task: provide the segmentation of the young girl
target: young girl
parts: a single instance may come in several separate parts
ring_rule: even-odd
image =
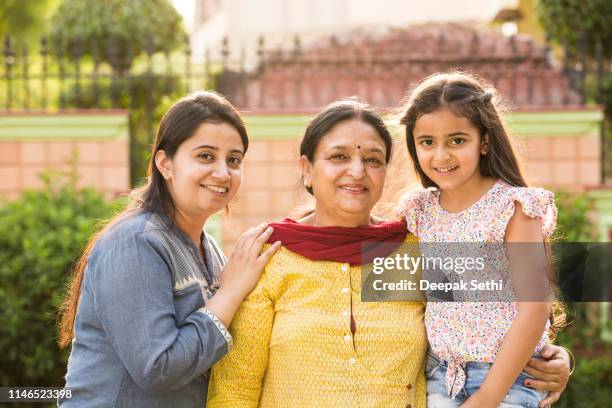
[[[485,247],[487,263],[509,267],[509,275],[517,302],[428,302],[425,321],[432,354],[428,360],[427,381],[428,407],[537,407],[544,394],[522,385],[527,375],[521,371],[531,356],[538,353],[546,342],[551,304],[545,296],[527,298],[538,302],[525,302],[524,291],[534,289],[533,263],[538,263],[545,272],[547,264],[544,240],[555,230],[556,212],[552,193],[538,188],[528,188],[495,105],[495,90],[483,87],[475,78],[463,73],[431,75],[418,86],[407,103],[401,122],[406,128],[407,146],[418,176],[426,189],[408,195],[401,206],[409,228],[422,242],[488,243],[519,242],[542,243],[523,246],[523,251],[530,250],[527,270],[512,253],[518,250],[510,244],[506,253],[502,245]],[[497,270],[501,278],[504,272]]]

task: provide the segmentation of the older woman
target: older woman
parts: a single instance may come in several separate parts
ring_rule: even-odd
[[[424,367],[427,343],[423,321],[424,305],[420,302],[361,302],[361,266],[369,264],[374,256],[391,255],[404,242],[416,242],[415,237],[407,232],[405,223],[397,221],[386,222],[372,217],[371,210],[381,196],[391,152],[391,137],[381,118],[363,104],[350,100],[333,103],[316,116],[308,127],[301,145],[301,165],[305,187],[315,198],[315,210],[296,221],[289,219],[273,225],[275,231],[270,240],[281,240],[283,245],[268,263],[257,285],[241,306],[230,328],[235,340],[235,348],[213,368],[208,398],[209,407],[318,407],[322,406],[363,407],[426,407]],[[387,254],[362,252],[362,242],[384,242]]]

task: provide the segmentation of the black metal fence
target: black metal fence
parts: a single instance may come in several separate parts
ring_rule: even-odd
[[[605,103],[607,90],[605,84],[612,72],[610,57],[612,42],[595,44],[595,58],[588,56],[586,46],[573,53],[564,52],[557,62],[548,43],[542,47],[531,41],[522,41],[512,37],[488,45],[479,34],[473,35],[464,50],[452,50],[453,44],[443,33],[426,45],[434,50],[428,54],[410,51],[413,45],[390,41],[386,50],[351,42],[344,43],[335,37],[304,48],[296,36],[291,47],[267,46],[262,36],[254,53],[246,54],[244,48],[232,48],[226,39],[216,50],[195,58],[186,39],[183,49],[172,53],[153,53],[153,46],[143,50],[135,50],[128,44],[107,44],[103,47],[87,47],[77,42],[69,47],[43,37],[37,47],[21,45],[9,37],[4,39],[1,64],[3,71],[0,81],[0,110],[40,110],[74,108],[126,108],[141,101],[125,99],[123,94],[137,92],[142,85],[149,90],[153,88],[162,93],[185,92],[200,88],[215,88],[233,93],[269,76],[271,81],[303,80],[318,75],[323,78],[332,74],[341,79],[353,77],[361,81],[383,78],[402,80],[406,87],[400,91],[405,92],[411,84],[405,78],[423,77],[437,70],[460,68],[483,73],[492,83],[504,78],[513,83],[512,93],[517,81],[526,80],[526,94],[520,105],[549,105]],[[538,98],[536,87],[540,79],[554,81],[557,74],[569,86],[563,98]],[[265,97],[247,101],[251,110],[263,107]],[[312,103],[319,106],[329,102],[323,94]],[[298,87],[285,86],[285,93],[298,92]],[[297,100],[294,94],[286,99]]]
[[[334,37],[303,46],[300,37],[294,37],[289,46],[279,47],[259,38],[254,53],[235,47],[226,40],[214,50],[195,57],[186,39],[183,48],[172,53],[155,53],[152,46],[138,51],[130,44],[101,44],[88,47],[76,40],[68,47],[59,40],[41,39],[37,45],[28,47],[9,37],[3,41],[0,83],[0,108],[6,111],[19,110],[104,109],[115,108],[128,109],[134,119],[131,131],[135,139],[146,145],[152,139],[159,108],[165,97],[175,97],[196,89],[215,89],[227,95],[239,108],[253,110],[290,110],[316,109],[339,97],[356,94],[378,106],[395,107],[411,85],[433,72],[459,68],[477,73],[489,80],[516,106],[550,106],[598,104],[612,106],[612,41],[595,43],[594,52],[581,42],[577,52],[560,52],[551,48],[550,44],[540,45],[524,37],[503,37],[470,31],[430,34],[416,38],[414,33],[399,30],[381,39],[362,37],[345,39]],[[607,174],[612,174],[612,165],[605,154],[604,164]],[[612,151],[612,141],[604,137],[605,152]],[[455,39],[464,35],[462,42]]]

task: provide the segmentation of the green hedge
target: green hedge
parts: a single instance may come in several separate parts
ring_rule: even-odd
[[[57,307],[61,303],[72,264],[76,260],[98,221],[109,216],[112,210],[111,205],[105,202],[101,194],[92,190],[76,190],[74,177],[57,175],[45,175],[46,189],[39,191],[26,192],[17,201],[0,203],[0,301],[0,386],[58,386],[63,385],[68,351],[60,351],[56,343],[56,321]]]
[[[63,386],[68,351],[60,351],[56,344],[56,310],[63,297],[70,269],[95,227],[97,221],[109,217],[122,203],[107,203],[100,194],[92,190],[76,190],[74,177],[59,179],[47,176],[45,190],[25,193],[17,201],[0,203],[0,351],[0,386]],[[570,314],[575,323],[559,336],[559,342],[568,346],[575,352],[578,364],[558,407],[604,407],[611,399],[609,385],[612,381],[612,362],[606,347],[598,340],[597,331],[587,319],[588,313],[582,313],[582,304],[570,305]],[[560,212],[559,219],[563,231],[561,239],[577,239],[589,237],[591,232],[586,213],[589,207],[584,198],[560,194],[558,204]]]
[[[575,370],[571,377],[566,389],[558,403],[553,406],[563,408],[574,408],[578,407],[591,408],[602,408],[609,407],[612,400],[612,391],[610,385],[612,382],[612,357],[604,355],[600,358],[577,358],[577,362]]]

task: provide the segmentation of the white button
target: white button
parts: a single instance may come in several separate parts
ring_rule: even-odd
[[[343,312],[343,316],[346,317],[350,316],[349,315],[349,311],[347,310]]]
[[[344,340],[347,342],[350,342],[351,340],[351,335],[348,335],[348,334],[344,336]]]
[[[346,293],[345,294],[349,292],[349,288],[345,288],[347,287],[343,288],[342,289],[342,293]]]
[[[355,364],[356,363],[356,359],[353,357],[352,356],[349,360],[350,365],[351,364]]]
[[[349,268],[345,265],[343,265],[341,269],[342,271],[346,272],[348,269]]]

